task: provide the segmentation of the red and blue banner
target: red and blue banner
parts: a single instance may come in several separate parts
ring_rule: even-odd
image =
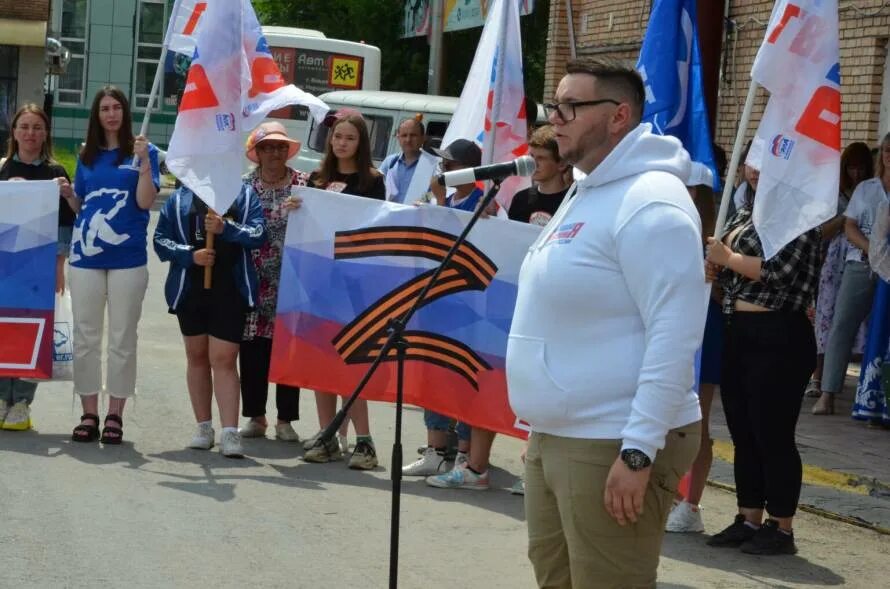
[[[53,181],[1,181],[0,186],[0,376],[48,379],[52,377],[53,318],[55,295],[55,263],[58,235],[58,185]]]
[[[386,341],[388,321],[406,313],[472,215],[446,207],[402,205],[306,188],[299,191],[304,205],[290,216],[284,248],[270,381],[343,395],[350,395]],[[468,240],[430,290],[429,298],[407,325],[406,338],[409,344],[405,374],[405,402],[439,412],[478,427],[524,438],[526,427],[518,423],[508,404],[505,373],[505,353],[515,302],[519,269],[527,250],[540,231],[539,227],[493,218],[480,221],[471,232]],[[395,401],[396,384],[395,354],[393,350],[369,383],[362,397],[372,400]]]

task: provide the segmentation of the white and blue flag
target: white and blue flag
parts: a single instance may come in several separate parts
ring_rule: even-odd
[[[643,122],[651,122],[654,132],[679,138],[692,160],[706,166],[713,174],[715,192],[720,190],[720,180],[715,165],[708,113],[703,91],[701,54],[698,41],[696,1],[692,0],[656,0],[651,11],[649,22],[636,67],[644,81],[645,99]]]

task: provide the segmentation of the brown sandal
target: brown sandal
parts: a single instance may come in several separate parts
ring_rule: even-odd
[[[96,421],[94,425],[84,424],[82,423],[75,427],[72,432],[72,441],[82,443],[90,443],[99,439],[99,431],[98,424],[100,419],[98,415],[90,413],[84,413],[81,417],[81,421],[90,420]]]
[[[108,414],[105,419],[100,441],[104,444],[113,445],[117,445],[121,444],[123,439],[122,435],[123,433],[122,428],[123,422],[121,416],[114,414]],[[118,426],[108,425],[109,421],[119,424]]]

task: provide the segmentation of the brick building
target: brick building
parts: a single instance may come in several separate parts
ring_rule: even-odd
[[[752,63],[763,38],[774,2],[770,0],[698,0],[699,33],[705,71],[706,94],[716,142],[728,152],[732,146],[748,88]],[[882,0],[841,0],[839,10],[842,88],[843,144],[861,139],[874,146],[890,128],[890,60],[888,56],[888,39],[890,35],[890,6]],[[570,54],[570,40],[567,4],[571,4],[575,46],[577,57],[601,55],[636,60],[649,18],[651,0],[572,0],[572,2],[551,1],[545,87],[545,98],[552,97]],[[761,89],[757,96],[748,135],[752,135],[765,107],[767,96]]]
[[[44,101],[45,48],[50,10],[50,0],[0,0],[0,145],[4,151],[11,117],[19,105],[26,102],[35,102],[42,105]]]

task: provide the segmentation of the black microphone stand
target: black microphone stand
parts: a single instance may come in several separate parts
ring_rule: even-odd
[[[498,192],[503,179],[493,179],[491,187],[461,233],[456,239],[411,307],[402,317],[390,320],[387,339],[377,356],[350,396],[328,426],[320,434],[316,444],[329,444],[347,416],[348,412],[391,349],[395,348],[397,367],[395,438],[392,449],[391,478],[392,483],[391,500],[390,555],[389,584],[390,589],[397,589],[398,578],[399,528],[403,452],[401,441],[403,406],[403,390],[404,366],[408,345],[403,333],[410,320],[426,298],[428,292],[449,264],[454,255],[465,241],[470,231]]]

